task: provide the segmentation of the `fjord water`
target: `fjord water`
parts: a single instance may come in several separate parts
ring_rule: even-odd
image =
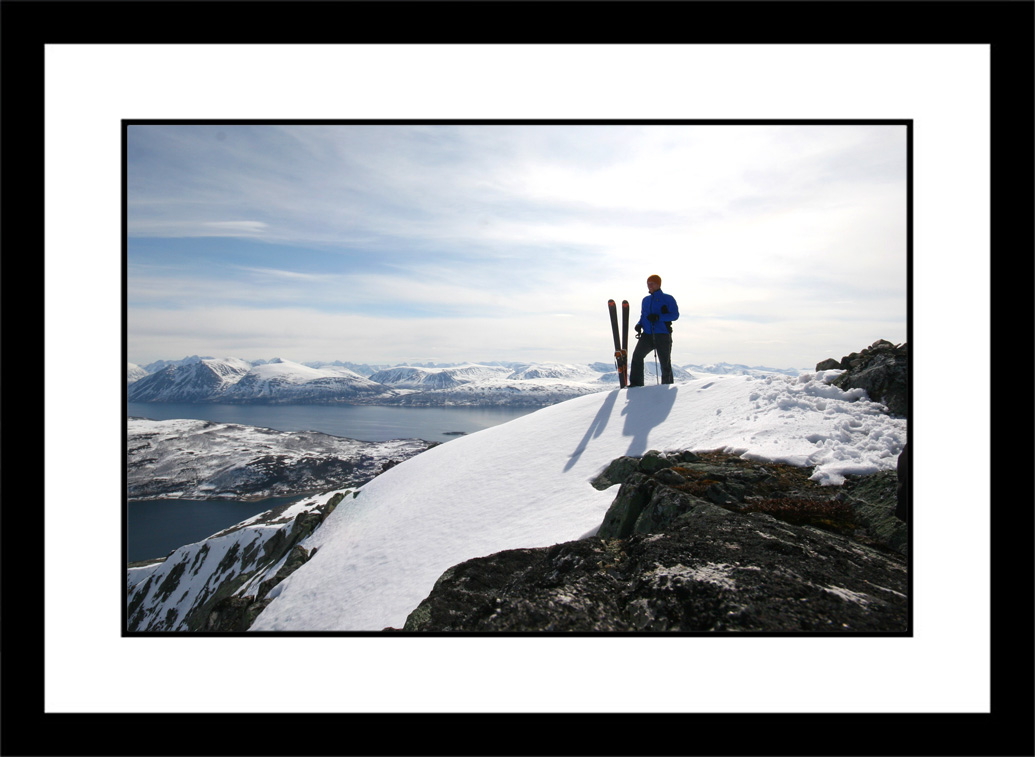
[[[263,427],[283,431],[315,431],[362,441],[383,441],[412,438],[435,442],[445,442],[455,438],[458,433],[470,433],[494,426],[525,415],[538,408],[522,407],[409,407],[358,405],[254,405],[167,403],[128,403],[127,416],[164,420],[181,418],[205,420]]]
[[[127,563],[164,557],[180,546],[197,542],[269,509],[301,499],[301,497],[271,497],[260,501],[196,500],[145,500],[129,502],[126,513],[127,537]]]
[[[394,439],[416,438],[436,442],[447,442],[461,435],[498,425],[531,412],[536,408],[435,407],[332,406],[242,405],[177,403],[128,403],[127,416],[164,420],[185,418],[255,426],[284,431],[315,431],[362,441],[386,441]],[[286,503],[298,500],[302,496],[271,498],[259,501],[198,500],[150,500],[129,502],[126,515],[127,560],[131,562],[161,557],[181,546],[199,541],[257,514]]]

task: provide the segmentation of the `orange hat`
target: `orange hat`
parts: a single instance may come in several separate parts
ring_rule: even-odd
[[[661,285],[661,277],[657,275],[652,275],[648,277],[647,281],[656,281],[659,286]]]

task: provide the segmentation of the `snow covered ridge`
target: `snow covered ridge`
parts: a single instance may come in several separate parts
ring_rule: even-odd
[[[563,402],[431,449],[389,470],[365,485],[347,508],[339,507],[301,546],[317,553],[268,595],[272,600],[251,625],[251,631],[374,631],[401,627],[447,569],[469,559],[508,550],[544,547],[595,534],[617,494],[616,487],[601,491],[590,484],[616,457],[644,455],[648,450],[702,451],[721,450],[739,457],[813,467],[812,479],[821,485],[839,486],[847,475],[893,470],[906,439],[907,419],[890,415],[882,405],[869,401],[862,390],[843,390],[828,383],[842,373],[838,370],[795,377],[712,376],[674,385],[599,392]]]
[[[432,406],[455,405],[522,405],[543,406],[618,386],[614,367],[603,362],[590,365],[545,363],[541,364],[507,363],[381,367],[362,374],[344,364],[302,364],[280,359],[251,363],[235,358],[219,359],[194,357],[172,363],[163,361],[144,368],[130,363],[127,368],[128,396],[129,402],[199,402],[302,404],[390,404]],[[797,375],[800,371],[720,364],[709,366],[673,367],[676,381],[690,380],[698,373],[729,375]],[[647,383],[654,381],[654,364],[648,360],[645,369]]]
[[[250,426],[185,419],[159,421],[129,417],[127,425],[127,496],[129,500],[162,498],[177,499],[258,499],[364,484],[384,469],[426,450],[433,445],[422,440],[411,439],[382,442],[365,442],[314,432],[283,432]]]

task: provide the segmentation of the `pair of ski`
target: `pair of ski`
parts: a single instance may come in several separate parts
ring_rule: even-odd
[[[620,336],[617,313],[617,306],[615,300],[609,298],[608,305],[614,342],[616,367],[618,374],[620,387],[624,389],[628,384],[627,370],[629,319],[629,304],[627,300],[622,300],[622,330]]]

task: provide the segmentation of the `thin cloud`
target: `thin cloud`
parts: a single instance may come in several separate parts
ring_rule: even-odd
[[[264,233],[268,228],[268,224],[261,221],[209,221],[201,224],[206,236],[258,236]]]

